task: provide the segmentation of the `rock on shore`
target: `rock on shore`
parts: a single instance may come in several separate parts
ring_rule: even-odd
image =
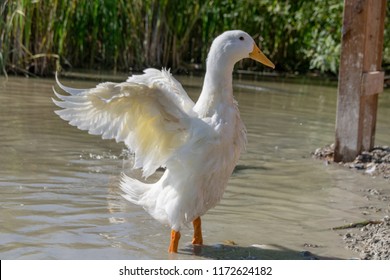
[[[353,162],[339,163],[349,168],[361,171],[363,173],[368,174],[372,176],[380,176],[390,181],[390,146],[378,146],[368,152],[364,151],[359,155],[358,155]],[[313,154],[312,154],[314,158],[326,160],[328,163],[333,162],[334,144],[317,149]]]

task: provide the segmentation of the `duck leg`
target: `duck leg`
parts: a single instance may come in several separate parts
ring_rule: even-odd
[[[193,221],[194,233],[194,235],[192,240],[192,244],[197,245],[202,245],[203,243],[202,233],[201,226],[201,221],[200,216]]]
[[[170,244],[168,250],[169,253],[177,253],[178,249],[178,246],[181,235],[179,231],[172,230],[171,233],[171,237]]]

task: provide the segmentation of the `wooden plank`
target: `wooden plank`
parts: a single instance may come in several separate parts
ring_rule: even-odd
[[[365,45],[364,48],[363,71],[368,72],[377,71],[381,69],[383,44],[384,24],[386,8],[386,0],[366,0],[365,8],[366,14],[366,18],[364,34]]]
[[[359,135],[359,122],[358,122],[360,111],[360,83],[363,66],[364,32],[362,32],[365,28],[366,13],[363,13],[363,8],[358,1],[350,0],[344,0],[344,7],[341,57],[339,71],[338,98],[336,122],[336,135],[334,160],[338,162],[341,161],[351,161],[356,155],[356,151],[360,152],[358,147],[361,147],[361,136]]]
[[[363,107],[361,111],[361,138],[362,136],[361,150],[368,151],[374,147],[378,104],[378,93],[383,92],[384,72],[379,72],[381,69],[383,44],[385,15],[386,7],[386,0],[369,0],[367,3],[367,20],[365,34],[365,41],[363,67],[363,72],[370,72],[373,74],[364,73],[362,77],[362,83],[366,83],[362,90],[365,90],[361,94],[371,93],[367,96],[362,98]]]
[[[354,0],[344,0],[344,7],[341,59],[339,73],[338,100],[336,122],[335,161],[352,161],[362,149],[367,150],[373,147],[374,141],[378,95],[383,87],[383,80],[380,84],[381,74],[374,72],[379,72],[381,67],[385,10],[386,0],[368,0],[364,1]]]
[[[383,92],[384,84],[384,72],[380,71],[377,71],[373,72],[363,73],[361,85],[361,94],[366,96],[376,94]]]
[[[376,126],[377,114],[378,98],[378,94],[371,95],[362,97],[362,102],[363,106],[361,112],[362,117],[360,119],[361,123],[360,127],[361,131],[361,150],[365,151],[369,151],[374,147],[375,139]]]

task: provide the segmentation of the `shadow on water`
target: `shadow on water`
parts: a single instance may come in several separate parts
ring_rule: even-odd
[[[282,246],[274,245],[261,245],[245,246],[221,244],[197,246],[189,244],[181,253],[191,255],[195,255],[202,258],[218,260],[319,260],[340,259],[327,256],[326,257],[314,254],[308,251],[298,251],[289,249]]]
[[[241,165],[239,164],[235,166],[233,173],[238,173],[245,170],[259,170],[266,171],[271,169],[264,166],[247,165]]]

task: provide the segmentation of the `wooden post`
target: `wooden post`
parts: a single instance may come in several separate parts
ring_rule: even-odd
[[[341,58],[339,72],[339,80],[336,125],[336,132],[334,161],[338,162],[342,161],[345,162],[354,160],[357,155],[363,150],[369,150],[373,148],[374,144],[378,97],[378,93],[383,92],[384,75],[381,71],[384,25],[386,6],[386,0],[344,0],[344,7]]]

